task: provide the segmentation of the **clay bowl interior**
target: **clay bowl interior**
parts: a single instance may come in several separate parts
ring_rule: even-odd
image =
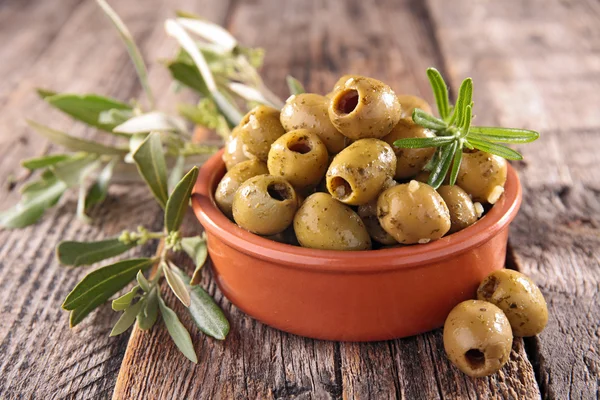
[[[220,150],[202,166],[192,197],[192,205],[197,218],[206,230],[209,251],[217,284],[226,297],[241,310],[263,323],[284,331],[312,338],[345,341],[372,341],[405,337],[425,332],[442,326],[450,310],[461,301],[474,297],[477,286],[490,272],[504,267],[509,225],[516,215],[521,201],[521,186],[515,170],[509,164],[504,196],[478,221],[466,229],[430,243],[396,248],[366,251],[334,251],[309,249],[280,243],[255,235],[240,228],[221,213],[214,201],[214,190],[226,171]]]

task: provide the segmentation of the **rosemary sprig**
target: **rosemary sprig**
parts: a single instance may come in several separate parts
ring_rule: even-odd
[[[428,138],[411,138],[401,139],[394,142],[395,147],[410,148],[419,148],[436,147],[434,156],[425,168],[431,172],[429,176],[428,184],[437,189],[443,182],[450,171],[449,184],[454,185],[456,181],[461,164],[463,149],[476,149],[511,160],[522,160],[521,154],[514,150],[498,143],[526,143],[534,141],[539,137],[539,133],[530,130],[498,127],[477,127],[471,126],[473,115],[473,83],[471,78],[466,78],[461,84],[455,107],[451,106],[447,86],[440,73],[434,68],[428,68],[427,75],[433,91],[440,118],[436,117],[418,108],[414,110],[412,117],[415,123],[434,132],[436,136]]]

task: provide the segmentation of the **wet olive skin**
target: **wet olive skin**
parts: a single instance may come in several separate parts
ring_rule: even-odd
[[[407,138],[422,138],[433,137],[436,135],[430,130],[424,128],[408,119],[401,119],[391,132],[382,139],[392,146],[397,158],[397,163],[395,175],[395,179],[404,179],[413,177],[418,174],[431,158],[435,152],[435,148],[418,148],[414,149],[404,148],[398,148],[392,144],[397,140]]]
[[[503,188],[506,181],[507,173],[507,161],[501,157],[480,151],[463,153],[461,165],[458,174],[456,183],[470,195],[474,201],[478,201],[484,203],[496,203],[490,197],[496,187],[499,186]]]
[[[401,105],[402,110],[401,115],[401,119],[406,119],[412,121],[412,116],[414,109],[418,108],[424,111],[429,114],[433,114],[431,106],[423,99],[419,97],[411,95],[397,95],[398,99]]]
[[[305,129],[299,129],[285,134],[274,142],[269,153],[267,163],[270,174],[283,177],[297,189],[302,189],[315,186],[321,181],[324,176],[327,169],[329,158],[326,146],[317,135]]]
[[[283,231],[291,224],[298,206],[298,199],[292,186],[284,178],[268,175],[259,175],[245,181],[235,193],[232,208],[234,221],[242,228],[260,235],[274,235]],[[274,198],[270,195],[269,186],[285,193],[285,197],[282,201]]]
[[[457,232],[475,223],[478,219],[474,204],[468,194],[461,188],[455,185],[443,185],[438,188],[438,192],[446,204],[450,212],[451,226],[448,233],[452,233]]]
[[[223,160],[228,171],[235,165],[248,160],[256,158],[244,151],[244,145],[242,141],[239,137],[239,128],[235,127],[232,131],[224,147]]]
[[[447,233],[451,225],[449,211],[441,196],[430,186],[413,180],[407,184],[400,184],[384,191],[379,197],[377,205],[377,214],[382,227],[388,233],[399,243],[404,244],[426,243],[431,240],[437,240]]]
[[[289,97],[281,111],[280,120],[282,125],[287,132],[299,129],[306,129],[318,135],[325,144],[329,153],[334,154],[339,152],[346,146],[347,138],[338,131],[330,121],[328,112],[329,100],[327,97],[311,93],[305,93]]]
[[[266,161],[272,143],[286,132],[280,122],[280,112],[274,108],[260,104],[245,115],[240,123],[238,136],[245,146],[245,151],[250,154],[261,160]]]
[[[513,340],[512,332],[508,319],[500,309],[491,303],[478,300],[467,300],[457,305],[450,313],[445,321],[443,334],[444,346],[448,359],[463,372],[472,377],[481,377],[490,375],[501,369],[509,359]]]
[[[386,245],[393,245],[397,244],[396,240],[382,228],[379,220],[377,216],[377,197],[366,204],[358,206],[357,212],[364,223],[371,238],[379,243]],[[386,190],[389,188],[397,185],[396,181],[390,178],[383,184],[382,191]]]
[[[222,212],[230,218],[233,218],[232,209],[233,200],[236,190],[247,180],[258,175],[268,174],[268,170],[267,166],[264,162],[254,159],[256,160],[248,160],[235,165],[226,173],[219,183],[215,192],[215,201]]]
[[[361,77],[351,77],[335,88],[328,109],[330,119],[333,125],[345,136],[353,140],[365,138],[381,138],[388,134],[399,121],[401,113],[401,107],[395,94],[389,86],[380,81],[371,78]]]
[[[390,145],[383,141],[376,139],[361,139],[352,144],[334,157],[327,171],[326,177],[327,189],[334,198],[346,204],[353,205],[365,204],[374,199],[380,192],[385,182],[394,175],[396,168],[396,157]]]
[[[371,240],[365,226],[359,216],[349,207],[332,198],[329,194],[317,192],[311,195],[303,202],[294,219],[294,231],[301,246],[310,248],[330,250],[366,250],[371,249]]]
[[[493,303],[505,313],[512,327],[512,331],[515,336],[524,337],[534,336],[540,333],[545,327],[548,321],[548,312],[546,302],[540,290],[530,278],[516,271],[503,269],[493,272],[482,282],[477,291],[477,298]]]

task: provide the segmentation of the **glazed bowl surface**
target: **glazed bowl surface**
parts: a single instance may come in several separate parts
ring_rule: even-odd
[[[521,201],[521,186],[516,171],[509,165],[505,191],[497,203],[475,225],[431,243],[395,248],[366,251],[334,251],[309,249],[276,242],[243,230],[221,213],[214,201],[214,190],[226,171],[220,150],[202,166],[192,197],[193,210],[207,233],[208,250],[217,284],[226,297],[241,310],[263,323],[284,331],[311,338],[342,341],[373,341],[407,337],[441,327],[450,310],[461,301],[475,297],[476,288],[489,273],[504,267],[509,225],[517,214]]]

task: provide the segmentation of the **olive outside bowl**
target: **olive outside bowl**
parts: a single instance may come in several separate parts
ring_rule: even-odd
[[[509,165],[504,194],[485,216],[470,227],[433,242],[397,248],[366,251],[336,251],[309,249],[275,242],[243,230],[221,213],[214,201],[214,191],[225,171],[221,150],[207,161],[201,169],[192,196],[193,210],[206,232],[209,251],[217,284],[226,297],[241,310],[256,319],[272,327],[301,336],[319,339],[342,341],[373,341],[407,337],[441,327],[452,308],[463,300],[474,298],[479,284],[489,273],[504,267],[509,224],[517,214],[521,201],[521,187],[516,171]]]

